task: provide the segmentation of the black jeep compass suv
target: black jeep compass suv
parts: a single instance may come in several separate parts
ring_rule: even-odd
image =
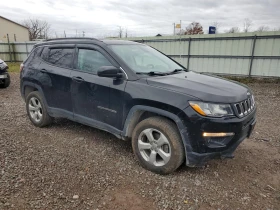
[[[113,134],[119,139],[131,140],[134,153],[142,166],[156,173],[165,174],[173,172],[184,162],[189,166],[201,166],[206,163],[208,159],[233,157],[233,153],[239,144],[246,138],[250,136],[256,122],[256,107],[253,95],[248,87],[238,83],[213,76],[205,75],[188,70],[178,63],[162,53],[144,44],[129,41],[103,40],[88,38],[70,38],[49,40],[35,45],[27,60],[21,66],[21,94],[26,103],[26,110],[31,121],[35,126],[42,127],[51,123],[54,117],[61,117],[104,130]]]

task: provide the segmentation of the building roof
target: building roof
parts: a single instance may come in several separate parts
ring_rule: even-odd
[[[6,18],[2,16],[0,16],[0,18],[4,19],[15,24],[25,28],[28,29],[27,27],[20,24],[11,20]]]

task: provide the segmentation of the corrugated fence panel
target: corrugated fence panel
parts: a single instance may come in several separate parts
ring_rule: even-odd
[[[188,53],[188,41],[173,41],[175,42],[169,41],[164,41],[162,42],[147,42],[146,44],[157,49],[167,55],[187,55]]]
[[[190,70],[192,70],[200,72],[204,72],[220,74],[224,74],[243,75],[248,75],[248,68],[250,63],[250,59],[234,59],[214,58],[192,58],[190,61]]]
[[[232,34],[202,35],[180,36],[168,37],[128,38],[131,40],[140,40],[149,45],[170,56],[187,68],[189,61],[189,69],[200,72],[206,72],[220,74],[249,75],[251,58],[253,59],[251,71],[251,76],[265,76],[280,77],[280,32],[263,32],[255,34],[256,33]],[[10,45],[12,60],[21,61],[25,60],[28,53],[30,53],[33,47],[36,42],[26,42],[21,43],[11,43]],[[6,61],[10,61],[9,47],[7,43],[0,43],[0,58]],[[252,53],[254,39],[256,37],[255,48],[253,58]],[[189,43],[191,43],[190,50],[190,56],[188,56]]]
[[[15,54],[16,58],[15,57],[16,61],[23,61],[27,58],[27,54]]]
[[[5,61],[10,61],[10,57],[9,53],[0,53],[0,58]]]
[[[280,56],[280,43],[279,39],[277,40],[278,39],[273,39],[273,43],[272,54],[274,56]]]
[[[12,46],[14,46],[14,51],[20,53],[27,53],[27,46],[24,44],[18,44],[20,45],[16,44]]]
[[[3,52],[8,53],[9,51],[9,46],[6,44],[1,44],[0,42],[0,53]]]
[[[173,59],[181,64],[186,67],[187,65],[187,58],[185,57],[180,57],[182,58],[176,57],[172,57],[171,55],[172,59]]]
[[[191,46],[191,54],[194,55],[225,55],[232,56],[230,55],[239,56],[247,56],[251,55],[252,41],[253,40],[208,40],[202,41],[204,40],[200,41],[192,41]]]
[[[255,59],[253,63],[252,74],[252,75],[257,76],[265,76],[265,77],[269,76],[276,77],[280,77],[280,60],[278,59]]]
[[[280,56],[280,40],[279,38],[277,39],[263,39],[257,40],[255,48],[255,56]]]
[[[35,45],[27,45],[28,52],[30,53],[32,50],[34,46]]]
[[[10,43],[10,48],[12,59],[10,58],[9,47],[8,43],[0,43],[0,57],[2,60],[9,61],[18,61],[20,62],[26,59],[29,53],[32,51],[33,47],[36,43],[37,42],[23,42],[21,43]]]

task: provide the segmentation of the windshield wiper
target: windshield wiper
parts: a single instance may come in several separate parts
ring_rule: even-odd
[[[172,74],[183,71],[187,71],[187,69],[174,69],[173,71],[169,72],[168,73],[168,74]]]
[[[154,71],[149,71],[151,72],[136,72],[136,74],[143,74],[152,76],[155,75],[163,76],[167,75],[167,73]]]

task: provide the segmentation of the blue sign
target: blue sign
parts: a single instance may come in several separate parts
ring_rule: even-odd
[[[216,32],[216,27],[212,26],[209,26],[209,34],[215,34]]]

